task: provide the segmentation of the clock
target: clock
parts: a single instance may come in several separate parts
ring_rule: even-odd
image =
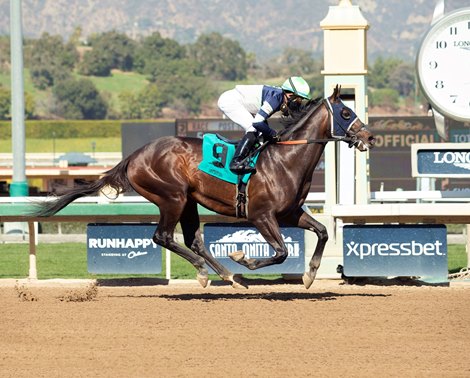
[[[433,109],[445,117],[460,121],[470,121],[470,8],[461,8],[443,16],[433,23],[424,38],[417,54],[416,66],[420,87]]]

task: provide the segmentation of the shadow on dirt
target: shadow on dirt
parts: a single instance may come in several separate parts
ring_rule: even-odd
[[[132,286],[164,286],[173,284],[169,279],[142,277],[134,277],[130,278],[98,278],[96,281],[99,286],[109,287]],[[285,285],[296,284],[303,285],[302,280],[300,279],[289,279],[279,278],[273,279],[253,278],[243,277],[244,282],[249,285]],[[228,286],[231,284],[220,279],[211,280],[210,285],[215,287]],[[187,281],[187,283],[196,282],[196,280],[180,280],[183,285]],[[173,283],[177,283],[179,280],[171,280],[173,281]]]
[[[417,278],[409,277],[395,277],[391,278],[383,277],[347,277],[343,276],[343,281],[345,285],[358,286],[412,286],[416,287],[427,286],[441,286],[445,287],[449,286],[449,282],[429,282],[421,280]]]
[[[412,277],[395,277],[391,278],[383,277],[347,277],[343,275],[342,279],[338,284],[349,286],[413,286],[417,287],[424,286],[449,286],[449,282],[439,282],[435,283],[423,281]],[[101,278],[96,280],[97,286],[108,287],[118,287],[159,286],[169,286],[173,283],[170,280],[161,278],[134,277],[132,278],[117,278],[105,279]],[[280,278],[274,279],[252,278],[243,277],[243,282],[250,287],[270,285],[296,285],[303,286],[302,279],[290,279]],[[230,286],[230,283],[220,280],[212,280],[209,286],[216,287]],[[311,286],[314,287],[315,283]]]
[[[101,278],[96,280],[97,285],[103,287],[123,287],[130,286],[128,287],[149,286],[165,286],[169,285],[169,280],[165,279],[157,278],[153,278],[143,277],[139,278],[135,277],[136,278],[115,278],[105,279]]]
[[[156,295],[155,297],[171,300],[191,301],[192,300],[205,301],[209,302],[216,301],[245,300],[287,301],[293,301],[297,300],[312,301],[334,301],[341,297],[388,297],[392,295],[388,294],[352,293],[338,293],[332,292],[314,293],[304,292],[306,293],[292,292],[275,292],[271,293],[235,293],[231,294],[225,293],[211,293],[169,294]]]

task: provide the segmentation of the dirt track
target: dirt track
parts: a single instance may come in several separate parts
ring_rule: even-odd
[[[401,376],[470,377],[470,287],[348,286],[330,281],[316,281],[309,292],[300,285],[253,285],[247,290],[236,290],[226,286],[213,286],[203,289],[193,285],[114,287],[99,286],[96,293],[84,286],[72,287],[25,285],[3,285],[0,290],[0,377],[76,376],[113,377],[201,377],[206,376],[229,377],[305,377]]]

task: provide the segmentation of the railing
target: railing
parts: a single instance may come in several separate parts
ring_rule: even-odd
[[[372,202],[390,202],[415,201],[419,203],[424,202],[470,202],[470,190],[452,191],[435,191],[382,191],[372,192],[370,200]]]
[[[53,216],[45,218],[30,215],[36,202],[49,200],[43,197],[6,197],[0,198],[0,222],[26,222],[28,226],[29,246],[29,279],[37,279],[36,256],[37,233],[35,223],[40,222],[87,222],[98,223],[121,222],[136,222],[140,223],[153,222],[158,222],[160,214],[158,207],[141,197],[119,197],[112,201],[105,197],[89,197],[78,199]],[[200,221],[205,222],[233,222],[235,218],[220,215],[199,206]],[[167,259],[167,268],[169,265],[169,259]]]
[[[371,204],[363,205],[336,205],[332,207],[330,216],[335,220],[345,223],[420,223],[467,224],[467,251],[470,255],[470,248],[468,235],[470,231],[470,196],[467,191],[457,192],[430,191],[424,192],[398,192],[371,192]],[[121,222],[158,222],[160,213],[158,207],[139,196],[120,196],[114,200],[100,195],[99,197],[87,197],[78,199],[55,215],[47,218],[41,218],[29,215],[35,202],[49,200],[43,197],[0,197],[0,222],[26,222],[28,226],[30,262],[29,278],[33,279],[37,278],[36,263],[36,251],[37,237],[35,229],[35,222],[93,222],[98,223]],[[199,211],[201,222],[235,222],[236,218],[219,215],[200,206]],[[324,193],[309,193],[306,202],[307,207],[323,208],[326,197]],[[415,201],[415,203],[404,203],[410,201]]]

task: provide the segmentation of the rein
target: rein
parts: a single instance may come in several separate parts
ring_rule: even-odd
[[[324,139],[304,139],[296,140],[282,141],[276,142],[276,144],[285,145],[297,145],[306,144],[321,143],[325,143],[331,141],[337,141],[346,140],[344,139],[331,138],[328,138]]]

